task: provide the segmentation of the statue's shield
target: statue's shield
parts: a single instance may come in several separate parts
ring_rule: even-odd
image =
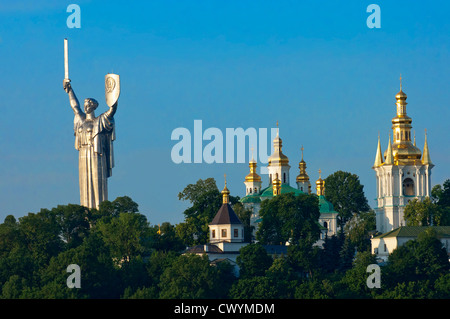
[[[120,79],[119,75],[110,73],[108,73],[105,77],[105,96],[107,105],[110,107],[116,103],[119,97],[120,93]]]

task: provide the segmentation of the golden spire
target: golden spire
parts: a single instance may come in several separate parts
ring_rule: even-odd
[[[301,148],[302,156],[300,163],[299,161],[299,166],[300,174],[297,176],[296,181],[299,182],[305,182],[309,181],[309,177],[307,173],[306,172],[306,163],[303,159],[303,153],[304,149],[303,144]]]
[[[390,133],[389,135],[389,141],[388,148],[386,152],[385,164],[387,165],[391,165],[394,164],[394,160],[392,148],[391,139]]]
[[[275,179],[273,181],[273,186],[272,184],[273,192],[273,196],[279,195],[281,190],[281,182],[279,178],[278,177],[278,173],[275,174]]]
[[[425,128],[425,141],[423,153],[422,160],[422,164],[427,165],[432,164],[428,147],[427,138],[427,131]]]
[[[261,178],[256,172],[257,162],[254,160],[253,155],[253,147],[251,148],[252,152],[252,158],[249,163],[250,171],[250,172],[245,178],[245,182],[261,182]]]
[[[274,152],[268,159],[268,165],[271,166],[289,166],[289,160],[287,156],[282,153],[282,140],[279,136],[278,121],[277,119],[277,135],[273,141]]]
[[[383,163],[383,158],[381,150],[380,137],[378,134],[378,143],[377,148],[375,161],[374,163],[374,167],[377,167],[382,165]]]
[[[321,177],[321,172],[322,172],[319,168],[319,178],[316,182],[316,188],[318,197],[319,196],[324,196],[325,190],[325,182]]]
[[[225,186],[221,193],[222,193],[223,197],[223,204],[225,204],[229,203],[229,196],[230,192],[227,187],[226,176],[226,174],[224,174],[225,182]]]

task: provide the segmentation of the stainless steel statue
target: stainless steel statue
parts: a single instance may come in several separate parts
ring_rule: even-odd
[[[101,202],[108,199],[108,189],[107,178],[111,176],[114,165],[113,142],[115,139],[115,133],[114,114],[116,114],[118,98],[120,94],[120,79],[118,75],[114,74],[107,74],[105,77],[105,95],[109,110],[96,117],[94,112],[98,106],[98,102],[92,98],[86,98],[84,101],[84,113],[82,110],[78,100],[72,88],[68,74],[68,64],[67,41],[65,38],[65,78],[63,82],[63,86],[69,97],[71,107],[74,113],[74,125],[75,147],[79,152],[79,175],[80,205],[91,208],[98,208]]]

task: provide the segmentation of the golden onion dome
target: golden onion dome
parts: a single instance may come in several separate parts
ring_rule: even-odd
[[[289,164],[289,160],[287,156],[282,153],[282,140],[279,136],[279,134],[277,130],[277,135],[273,141],[274,151],[274,152],[268,159],[268,164],[270,165],[274,164],[278,164],[282,166],[288,165]]]
[[[395,98],[396,96],[396,99],[406,99],[407,97],[406,93],[405,93],[401,90],[396,94]]]
[[[300,172],[298,176],[296,178],[296,182],[305,182],[309,181],[309,177],[307,173],[306,172],[306,163],[303,159],[303,149],[304,151],[303,145],[301,149],[302,153],[302,157],[300,162],[299,163],[299,168]]]

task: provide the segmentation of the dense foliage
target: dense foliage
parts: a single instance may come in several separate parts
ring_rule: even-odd
[[[314,245],[318,231],[313,221],[318,217],[317,202],[313,194],[297,197],[279,195],[267,203],[262,213],[269,218],[264,221],[264,229],[260,231],[261,242],[249,244],[242,248],[236,261],[240,270],[240,276],[236,276],[233,267],[227,261],[211,263],[206,256],[183,253],[187,245],[207,243],[204,237],[205,226],[220,206],[221,195],[211,180],[206,183],[202,181],[180,193],[180,197],[190,201],[193,206],[185,212],[186,222],[175,226],[169,223],[151,225],[144,214],[140,213],[137,204],[129,197],[120,197],[111,202],[104,202],[97,211],[71,204],[47,209],[18,218],[8,215],[0,226],[0,298],[165,298],[318,298],[450,298],[450,277],[448,256],[434,231],[424,232],[417,240],[409,241],[391,254],[386,265],[381,266],[381,288],[368,288],[366,281],[368,277],[367,266],[376,262],[367,243],[367,233],[373,223],[371,215],[359,214],[346,231],[325,239],[322,249]],[[67,288],[68,275],[67,267],[71,264],[79,264],[81,272],[81,288]],[[270,256],[264,247],[264,243],[289,242],[285,256]],[[268,207],[281,214],[283,225],[277,224]],[[248,213],[233,199],[242,219],[249,218]],[[441,191],[442,208],[445,212],[444,190],[448,189],[448,185]]]

